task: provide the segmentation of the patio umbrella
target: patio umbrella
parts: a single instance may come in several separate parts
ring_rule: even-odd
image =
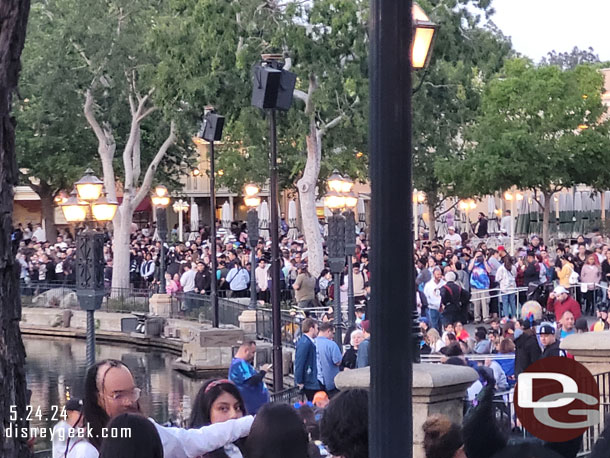
[[[298,238],[298,230],[296,226],[297,222],[297,213],[296,204],[294,200],[290,200],[288,207],[288,223],[289,229],[287,235],[288,239],[295,240]]]
[[[494,196],[488,196],[488,234],[495,234],[499,232],[499,227],[496,212],[496,204]]]
[[[269,227],[270,219],[268,205],[266,201],[263,201],[260,205],[258,210],[259,222],[259,234],[266,242],[270,237]]]
[[[196,204],[193,199],[193,201],[190,206],[190,224],[191,232],[198,232],[199,228],[199,211],[197,203]]]
[[[232,217],[229,202],[225,202],[222,206],[221,211],[221,222],[223,227],[227,229],[230,229],[232,220]]]
[[[360,197],[358,200],[357,207],[356,206],[357,212],[357,216],[358,226],[361,232],[362,231],[366,230],[366,217],[364,200]]]

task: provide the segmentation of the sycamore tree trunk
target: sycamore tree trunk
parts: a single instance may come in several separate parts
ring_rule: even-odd
[[[113,253],[114,253],[113,261],[112,284],[113,288],[125,289],[130,287],[129,275],[130,261],[130,241],[131,227],[133,219],[133,211],[127,206],[121,206],[117,212],[120,212],[120,216],[115,218],[114,225]],[[119,290],[115,290],[114,293],[119,293]]]
[[[157,109],[153,106],[149,106],[152,89],[146,96],[142,96],[135,90],[136,83],[133,79],[130,83],[132,90],[128,100],[132,117],[129,135],[123,151],[123,199],[117,211],[113,224],[113,266],[112,281],[113,295],[119,295],[120,291],[130,287],[129,269],[131,228],[134,211],[145,198],[150,198],[149,193],[156,170],[169,149],[175,142],[175,125],[171,123],[169,135],[159,149],[151,162],[147,167],[144,176],[140,181],[142,167],[140,150],[141,132],[140,127],[143,120]],[[86,93],[84,109],[85,117],[92,128],[98,140],[98,153],[102,162],[104,186],[110,198],[116,199],[116,181],[113,163],[116,150],[116,145],[112,129],[109,123],[99,123],[96,115],[93,94],[91,88]]]
[[[16,260],[11,240],[14,188],[18,182],[18,174],[15,156],[15,122],[11,114],[11,99],[17,88],[20,65],[20,58],[24,43],[30,4],[29,0],[2,0],[0,4],[0,380],[2,387],[0,394],[0,458],[21,458],[29,457],[30,453],[25,440],[5,437],[5,427],[27,428],[27,422],[20,419],[26,417],[26,404],[25,351],[20,332],[21,306],[19,290],[19,266]]]
[[[316,211],[317,187],[322,156],[322,140],[326,132],[339,124],[342,120],[344,115],[340,115],[327,123],[322,122],[318,123],[314,105],[313,96],[318,87],[315,75],[310,75],[308,93],[298,90],[294,90],[294,96],[305,103],[305,113],[309,119],[308,133],[306,138],[307,150],[307,159],[303,175],[297,183],[301,211],[303,230],[307,245],[308,253],[308,268],[311,274],[317,277],[322,271],[324,267],[323,246],[323,240],[320,230]]]
[[[307,142],[307,160],[304,172],[302,177],[297,184],[302,217],[303,231],[306,240],[308,253],[308,266],[310,273],[316,277],[320,274],[324,267],[323,248],[323,240],[320,232],[316,209],[316,199],[317,201],[316,188],[320,169],[321,157],[321,136],[319,131],[316,127],[315,121],[312,117],[310,121],[310,131],[306,138]]]

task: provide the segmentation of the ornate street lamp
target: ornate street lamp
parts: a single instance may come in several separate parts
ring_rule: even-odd
[[[183,214],[189,209],[189,205],[185,200],[180,199],[180,200],[174,202],[173,207],[174,212],[178,214],[179,220],[179,241],[182,242],[184,237],[183,234]]]
[[[260,188],[254,184],[247,184],[244,188],[244,202],[249,209],[247,213],[247,221],[248,239],[251,250],[251,269],[250,274],[251,278],[250,283],[250,298],[249,309],[255,309],[257,305],[257,296],[255,272],[256,264],[256,256],[255,249],[257,245],[258,237],[258,225],[259,225],[257,208],[260,204],[261,200],[258,195]]]
[[[344,196],[345,210],[343,214],[345,219],[345,254],[347,258],[348,270],[348,325],[351,326],[355,324],[355,307],[353,275],[353,256],[355,255],[356,241],[355,229],[356,227],[354,209],[357,207],[358,197],[355,193],[350,191]]]
[[[413,29],[413,37],[411,51],[411,56],[412,68],[416,70],[426,68],[429,64],[432,53],[431,52],[438,28],[438,25],[432,22],[423,10],[417,3],[413,3],[412,11]]]
[[[96,200],[101,196],[103,188],[103,181],[96,177],[93,173],[92,169],[88,168],[85,172],[85,175],[78,181],[75,184],[79,199],[89,202],[92,202]]]
[[[342,348],[341,324],[342,316],[340,297],[340,286],[341,274],[344,270],[345,266],[346,249],[345,244],[346,240],[345,233],[345,217],[341,214],[341,210],[345,207],[345,197],[335,191],[331,191],[324,197],[325,206],[329,208],[332,212],[332,216],[328,217],[328,238],[327,242],[328,250],[328,258],[330,270],[333,275],[334,289],[334,306],[335,328],[335,341],[340,348]]]
[[[97,231],[87,224],[96,222],[105,223],[113,220],[118,207],[118,202],[110,199],[103,193],[103,181],[96,177],[91,169],[87,169],[84,176],[75,183],[75,190],[60,206],[67,222],[76,224],[85,222],[85,229],[78,234],[76,238],[77,247],[76,252],[76,292],[81,308],[87,311],[87,338],[86,357],[88,367],[95,363],[95,326],[94,311],[100,308],[105,293],[104,288],[104,256],[103,252],[104,234]]]
[[[168,231],[167,226],[167,216],[166,209],[170,202],[170,199],[168,191],[166,187],[162,185],[158,185],[151,197],[152,203],[156,210],[157,231],[161,244],[160,259],[159,290],[159,294],[166,294],[165,267],[165,243]]]

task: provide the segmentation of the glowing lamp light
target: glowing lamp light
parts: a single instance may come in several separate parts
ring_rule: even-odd
[[[200,172],[199,168],[194,168],[192,171],[193,176],[197,177],[201,175],[201,170]]]
[[[476,204],[474,201],[470,201],[472,202],[469,202],[469,208],[471,209],[475,209],[477,205]]]
[[[339,192],[346,193],[350,193],[354,185],[354,182],[348,177],[344,177],[341,186],[341,191]]]
[[[324,202],[325,206],[332,210],[336,210],[341,209],[345,207],[345,197],[334,191],[330,191],[324,198]]]
[[[189,207],[189,204],[185,201],[181,199],[180,199],[173,204],[173,208],[174,212],[178,213],[180,212],[184,212],[188,211]]]
[[[352,192],[349,193],[344,196],[345,202],[345,206],[349,209],[354,209],[357,205],[358,201],[358,197]]]
[[[516,199],[519,201],[524,199],[524,198],[523,194],[519,193],[516,194]]]
[[[256,184],[249,183],[244,186],[244,193],[246,197],[253,197],[257,194],[259,193],[260,189]]]
[[[79,199],[89,202],[95,201],[101,196],[103,187],[103,181],[98,178],[93,174],[93,170],[89,168],[85,171],[85,175],[81,179],[75,183],[77,193]]]
[[[356,158],[360,158],[364,156],[364,153],[362,152],[357,152],[356,154]]]
[[[463,211],[468,209],[468,203],[464,201],[460,201],[458,205],[460,210],[462,210]]]
[[[578,127],[579,130],[585,130],[589,128],[589,126],[585,124],[579,124]]]
[[[154,206],[163,208],[169,206],[170,200],[169,193],[167,189],[164,185],[159,185],[155,187],[155,190],[151,198],[152,202]]]
[[[108,199],[107,196],[101,196],[97,201],[92,204],[92,213],[94,217],[97,221],[103,222],[112,221],[115,215],[118,208],[118,202]]]
[[[417,70],[422,69],[427,67],[430,61],[431,55],[431,51],[436,35],[438,29],[438,25],[433,23],[423,10],[417,3],[413,3],[412,11],[413,27],[413,38],[411,52],[411,56],[412,68]]]
[[[337,171],[334,171],[328,179],[327,181],[329,189],[334,192],[338,193],[342,192],[344,179],[343,178]]]
[[[86,220],[88,210],[89,206],[86,202],[81,201],[77,198],[77,194],[74,190],[70,196],[61,206],[62,211],[67,222],[71,223],[82,222]]]
[[[244,201],[247,207],[251,208],[255,208],[259,206],[261,201],[261,198],[256,196],[251,196],[253,197],[246,197],[245,196]]]
[[[513,195],[509,192],[505,192],[504,196],[505,200],[509,201],[513,200]]]

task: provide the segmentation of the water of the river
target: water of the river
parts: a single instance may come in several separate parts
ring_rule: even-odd
[[[29,336],[24,336],[24,343],[27,355],[26,366],[27,386],[32,391],[31,402],[31,427],[43,427],[52,428],[56,422],[50,417],[65,404],[67,391],[73,397],[82,398],[86,363],[86,349],[84,340],[66,339],[54,339]],[[96,343],[96,361],[108,358],[120,360],[128,366],[135,377],[136,385],[142,389],[140,403],[143,413],[162,423],[170,419],[179,420],[190,415],[190,405],[202,383],[202,380],[193,380],[171,369],[171,363],[175,356],[157,351],[143,351],[127,346],[121,346]],[[38,438],[35,444],[35,450],[48,449],[51,445],[50,439]],[[36,415],[39,406],[42,422]]]

